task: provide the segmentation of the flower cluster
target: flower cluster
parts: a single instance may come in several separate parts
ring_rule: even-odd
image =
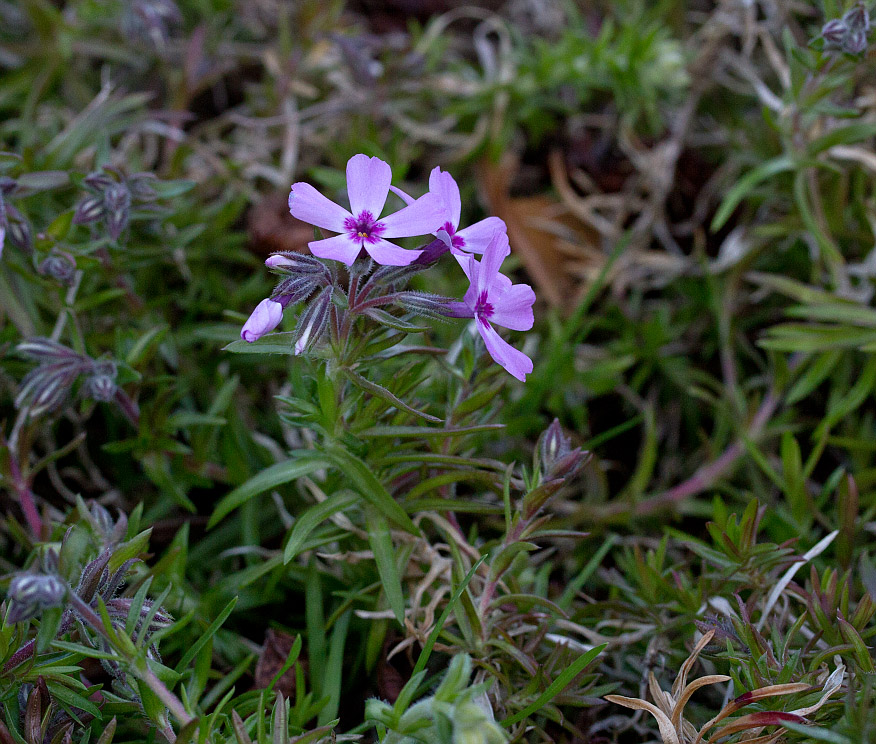
[[[866,50],[870,28],[870,20],[867,8],[863,2],[858,2],[840,18],[831,19],[823,26],[821,35],[824,40],[824,49],[829,50],[835,50],[855,55],[860,54]]]
[[[443,316],[473,319],[491,357],[520,381],[533,370],[531,359],[498,336],[495,324],[514,330],[529,330],[533,324],[534,291],[529,285],[515,284],[499,270],[510,249],[505,223],[495,216],[460,229],[461,201],[458,185],[450,174],[436,167],[430,175],[428,192],[417,199],[391,185],[391,167],[379,158],[358,154],[348,161],[346,170],[349,210],[329,200],[306,182],[294,183],[289,198],[290,213],[296,218],[337,235],[308,243],[314,257],[344,263],[353,276],[372,261],[385,267],[409,267],[413,271],[435,262],[445,253],[451,253],[471,283],[461,302],[424,294],[417,303],[438,307]],[[260,303],[241,330],[241,338],[252,343],[278,326],[287,306],[301,301],[323,286],[316,299],[302,312],[296,333],[295,353],[301,353],[329,323],[334,272],[312,257],[289,254],[277,254],[267,258],[266,265],[286,275],[270,297]],[[418,250],[407,250],[394,243],[390,239],[431,235],[435,238]],[[406,206],[389,214],[383,215],[390,190],[402,199]],[[411,293],[398,293],[395,303],[404,307]],[[369,300],[372,313],[376,301]],[[406,271],[399,268],[399,277]]]

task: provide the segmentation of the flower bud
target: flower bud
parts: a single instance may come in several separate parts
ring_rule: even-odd
[[[30,253],[33,247],[33,237],[31,228],[29,223],[23,215],[15,208],[11,205],[7,203],[6,208],[7,230],[7,236],[11,244],[25,252]]]
[[[281,303],[271,299],[264,299],[254,310],[244,325],[241,331],[241,338],[248,343],[252,343],[276,328],[282,320],[284,307]]]
[[[83,391],[85,395],[99,402],[108,402],[113,399],[117,390],[117,386],[115,382],[115,376],[111,376],[99,374],[96,374],[89,377],[84,384]]]
[[[19,574],[12,579],[8,592],[9,607],[8,622],[15,623],[23,621],[41,613],[43,610],[62,606],[67,590],[63,581],[55,575],[36,573]]]
[[[447,306],[451,302],[450,298],[419,291],[404,291],[396,294],[395,304],[408,312],[437,319],[445,319],[450,313]]]
[[[299,355],[309,350],[319,339],[327,328],[332,301],[333,286],[329,286],[323,289],[321,293],[312,301],[302,313],[295,330],[294,354]]]
[[[287,271],[291,273],[306,274],[317,274],[327,271],[325,265],[320,261],[312,256],[294,252],[279,252],[271,255],[265,261],[265,265],[270,268],[274,268]]]
[[[848,25],[841,19],[830,19],[822,28],[821,35],[825,42],[825,48],[836,49],[841,48],[848,34]]]
[[[312,294],[315,289],[319,286],[320,282],[313,274],[297,275],[293,274],[282,280],[275,288],[270,299],[276,302],[280,302],[284,308],[291,304],[296,304],[304,300]]]
[[[847,25],[850,33],[861,32],[866,36],[870,28],[870,21],[868,11],[864,2],[857,2],[851,9],[844,14],[842,19]]]
[[[115,182],[113,178],[103,171],[92,172],[92,173],[85,177],[84,181],[86,185],[98,191],[102,191]]]
[[[55,253],[43,260],[38,269],[40,274],[51,277],[60,283],[68,286],[72,284],[76,269],[76,265],[72,258],[65,254]]]
[[[118,238],[128,224],[131,199],[131,193],[123,183],[113,183],[104,190],[103,201],[106,224],[109,234],[114,240]]]
[[[79,204],[73,218],[73,224],[87,224],[95,221],[101,218],[104,214],[104,201],[102,196],[88,196]]]
[[[572,448],[571,439],[565,436],[557,418],[550,425],[539,438],[537,447],[538,463],[545,481],[572,477],[577,474],[590,458],[590,454],[579,448]]]
[[[423,248],[421,254],[412,263],[422,266],[429,266],[436,262],[442,255],[450,250],[450,246],[448,240],[444,240],[441,235]],[[438,232],[447,235],[446,231],[442,230]]]
[[[845,53],[857,55],[865,51],[867,47],[867,36],[865,30],[859,29],[850,32],[846,38],[845,43],[842,48]]]

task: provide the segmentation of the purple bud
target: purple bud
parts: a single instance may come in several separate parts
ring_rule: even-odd
[[[419,265],[430,265],[436,262],[442,255],[450,250],[449,243],[441,238],[443,237],[438,237],[430,243],[426,245],[421,254],[415,259],[413,263]],[[442,230],[441,232],[447,233]]]
[[[854,33],[860,31],[866,35],[869,31],[870,27],[870,23],[869,14],[865,5],[863,2],[857,2],[851,9],[844,14],[842,19],[848,26],[850,33]]]
[[[858,30],[850,31],[842,48],[845,53],[857,55],[865,51],[867,47],[867,36],[864,30],[860,29]]]
[[[11,244],[23,251],[30,253],[33,246],[33,237],[31,228],[29,223],[26,219],[16,208],[9,204],[7,204],[5,209],[7,221],[7,236]]]
[[[99,374],[96,374],[89,377],[84,384],[83,391],[85,395],[99,402],[108,402],[113,399],[117,390],[117,386],[115,382],[115,376],[111,376]]]
[[[825,23],[820,34],[826,43],[826,48],[836,49],[840,49],[843,45],[848,33],[848,27],[844,20],[840,19],[833,19]]]
[[[131,202],[131,194],[127,187],[120,183],[113,183],[105,189],[103,196],[106,223],[109,234],[114,240],[119,237],[127,225],[129,217],[129,210]]]
[[[284,308],[291,304],[295,304],[304,300],[312,294],[320,282],[315,280],[313,275],[292,275],[279,283],[275,288],[270,299],[276,302],[280,302]]]
[[[395,304],[408,312],[437,319],[444,319],[448,317],[448,307],[451,302],[450,298],[419,291],[405,291],[396,293]]]
[[[273,254],[266,259],[265,264],[267,267],[277,269],[287,273],[310,274],[320,274],[328,272],[326,266],[319,260],[309,255],[292,252],[281,252]]]
[[[299,355],[309,350],[319,339],[327,328],[332,301],[333,287],[329,286],[323,289],[321,293],[305,308],[300,317],[295,330],[294,355]]]
[[[66,254],[55,253],[47,257],[39,266],[38,270],[40,274],[51,277],[60,283],[69,286],[73,283],[76,267],[75,261]]]
[[[550,425],[540,436],[537,447],[539,462],[545,480],[562,479],[574,477],[590,459],[590,454],[579,448],[572,448],[570,438],[565,436],[557,418]]]
[[[16,623],[37,615],[43,610],[62,606],[67,590],[65,584],[56,576],[49,574],[29,573],[16,575],[12,580],[7,595],[9,602],[8,622]]]
[[[248,343],[252,343],[276,328],[282,320],[284,306],[279,302],[269,299],[264,299],[254,310],[244,325],[241,331],[241,338]]]
[[[73,224],[87,224],[95,221],[101,218],[104,213],[104,199],[100,196],[88,196],[79,204],[74,215],[73,220]]]
[[[104,172],[94,172],[85,177],[84,181],[86,185],[98,191],[102,191],[115,182],[111,177]]]

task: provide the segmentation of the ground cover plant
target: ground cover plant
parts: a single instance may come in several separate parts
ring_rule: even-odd
[[[876,133],[869,5],[865,2],[484,0],[480,2],[209,0],[0,0],[0,586],[0,742],[435,742],[458,744],[504,742],[861,742],[874,740],[874,472]]]

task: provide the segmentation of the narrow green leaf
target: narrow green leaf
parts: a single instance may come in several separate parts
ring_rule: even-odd
[[[239,598],[235,596],[230,600],[226,606],[198,639],[185,653],[175,668],[176,673],[182,674],[188,665],[219,629],[231,613]]]
[[[278,332],[266,335],[254,342],[249,342],[239,339],[225,346],[222,350],[234,353],[245,354],[271,354],[294,355],[294,332]]]
[[[345,677],[344,670],[344,653],[348,629],[353,610],[347,610],[338,619],[335,625],[330,639],[328,660],[323,681],[323,693],[328,695],[328,701],[319,714],[317,724],[322,726],[335,719],[339,708],[342,684]]]
[[[344,368],[343,373],[357,386],[397,408],[403,410],[431,423],[443,423],[443,420],[430,414],[421,411],[407,404],[384,387],[368,380],[353,370]]]
[[[470,569],[452,595],[436,622],[422,650],[415,666],[411,674],[413,676],[424,670],[434,646],[449,616],[476,573],[488,556],[484,555]]]
[[[396,502],[383,485],[364,462],[337,444],[328,444],[325,449],[325,454],[342,473],[346,476],[351,486],[390,520],[412,534],[419,535],[420,531],[412,521],[403,508]]]
[[[300,551],[310,533],[321,523],[334,514],[341,513],[357,502],[358,497],[353,491],[343,490],[334,493],[322,502],[311,506],[296,519],[285,547],[283,557],[283,563],[288,564]]]
[[[560,674],[537,699],[515,714],[505,719],[500,723],[504,727],[509,727],[523,720],[546,705],[565,689],[568,684],[592,661],[604,650],[607,644],[602,644],[593,648],[580,657],[569,667]]]
[[[278,486],[311,474],[315,471],[326,467],[327,463],[321,455],[311,452],[306,452],[295,458],[268,467],[221,499],[214,510],[208,523],[208,529],[212,528],[227,515],[255,496]]]
[[[724,225],[736,208],[757,185],[775,175],[792,170],[795,165],[794,161],[791,157],[784,155],[765,162],[743,176],[728,192],[718,210],[711,224],[711,229],[716,232]]]
[[[394,614],[400,626],[404,627],[405,605],[404,597],[400,574],[389,525],[385,517],[372,508],[368,508],[366,520],[368,531],[368,541],[374,556],[375,562],[388,603]]]

